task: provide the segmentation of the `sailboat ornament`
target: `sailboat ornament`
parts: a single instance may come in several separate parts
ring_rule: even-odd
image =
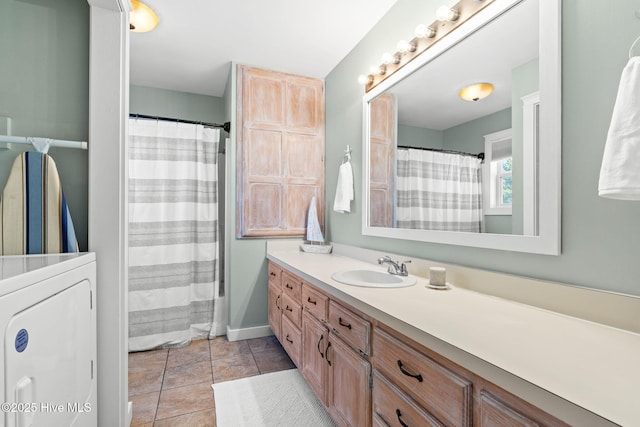
[[[311,201],[307,218],[307,226],[306,239],[308,243],[303,243],[299,248],[304,252],[326,254],[331,253],[332,249],[332,245],[325,245],[323,235],[321,231],[317,215],[316,201],[316,197],[314,196]]]

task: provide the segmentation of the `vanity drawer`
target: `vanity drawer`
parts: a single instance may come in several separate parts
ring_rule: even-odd
[[[471,426],[472,398],[472,383],[434,360],[418,352],[382,330],[376,328],[374,335],[374,367],[427,410],[446,425]]]
[[[339,305],[333,301],[329,301],[329,324],[333,332],[344,340],[350,346],[364,355],[371,355],[370,339],[371,333],[371,323],[347,309]]]
[[[439,421],[421,408],[409,397],[377,371],[374,371],[373,382],[373,414],[374,418],[379,417],[387,425],[392,427],[413,426],[421,426],[444,427]]]
[[[300,304],[296,303],[289,295],[282,293],[282,301],[281,305],[282,309],[282,313],[299,329],[301,328],[301,318],[302,310]]]
[[[301,299],[302,286],[303,280],[295,275],[286,271],[283,271],[282,276],[282,286],[283,292],[291,297],[295,301],[299,304]]]
[[[281,343],[294,363],[299,369],[300,367],[302,344],[301,333],[288,318],[283,316],[282,321],[282,339]]]
[[[327,296],[312,288],[305,283],[302,288],[302,305],[304,311],[308,312],[322,322],[326,324],[329,299]]]
[[[280,288],[281,284],[282,268],[276,264],[272,262],[269,262],[268,267],[268,283],[276,285]]]

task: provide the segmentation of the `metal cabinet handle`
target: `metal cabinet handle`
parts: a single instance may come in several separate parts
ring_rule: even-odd
[[[408,425],[401,419],[402,415],[400,409],[396,409],[396,415],[398,420],[402,427],[408,427]]]
[[[276,299],[276,302],[275,303],[278,310],[281,310],[281,305],[280,307],[279,301],[281,297],[281,295],[279,294]]]
[[[339,317],[339,325],[348,328],[350,331],[352,328],[352,327],[350,323],[346,322],[345,323],[341,317]]]
[[[272,271],[269,273],[269,274],[274,277],[276,276],[276,273]]]
[[[325,356],[320,347],[322,340],[323,342],[324,336],[323,334],[322,334],[317,344],[317,347],[318,351],[322,358]]]
[[[290,336],[288,333],[285,338],[286,340],[287,341],[292,344],[293,344],[293,342],[290,338]]]
[[[308,297],[308,303],[310,303],[314,305],[318,305],[317,304],[316,300],[312,300],[311,297]]]
[[[291,308],[287,305],[285,309],[287,311],[291,312],[293,311],[292,308]]]
[[[423,378],[421,374],[413,374],[407,371],[403,368],[403,364],[401,360],[398,360],[397,363],[400,370],[404,375],[417,379],[419,382],[423,382]]]
[[[329,349],[330,349],[332,345],[331,342],[328,342],[328,344],[325,350],[325,357],[329,366],[332,366],[332,362],[329,358]]]
[[[286,288],[287,288],[291,290],[294,288],[288,283],[285,284]]]

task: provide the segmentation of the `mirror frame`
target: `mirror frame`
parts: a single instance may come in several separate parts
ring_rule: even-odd
[[[364,95],[363,100],[363,183],[362,235],[372,236],[520,252],[551,255],[560,255],[561,225],[561,42],[561,0],[539,0],[540,53],[539,58],[540,73],[539,82],[540,104],[539,139],[538,143],[539,157],[538,188],[542,190],[538,196],[538,234],[534,236],[441,231],[375,227],[369,226],[370,210],[370,152],[369,148],[370,126],[369,102],[389,88],[408,76],[487,24],[524,0],[496,0],[463,24]]]

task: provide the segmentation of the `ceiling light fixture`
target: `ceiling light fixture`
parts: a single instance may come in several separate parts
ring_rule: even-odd
[[[470,101],[477,101],[484,98],[488,96],[493,92],[494,88],[493,84],[487,83],[476,83],[463,88],[459,91],[459,95],[463,100]]]
[[[147,5],[137,0],[131,0],[132,10],[130,14],[130,30],[133,32],[148,32],[153,30],[158,24],[158,18],[155,12]]]

